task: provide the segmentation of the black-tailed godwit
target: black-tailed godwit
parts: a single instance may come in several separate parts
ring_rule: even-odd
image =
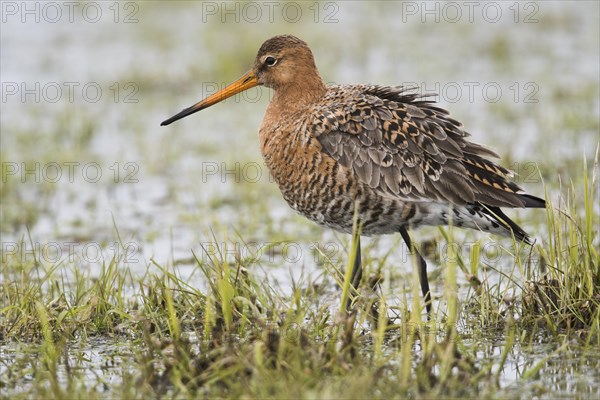
[[[516,208],[545,207],[544,200],[524,193],[520,187],[509,180],[510,172],[492,160],[497,154],[484,146],[471,142],[461,124],[427,98],[405,88],[362,84],[338,86],[326,86],[317,70],[311,50],[305,42],[291,35],[272,37],[260,47],[252,69],[229,86],[164,121],[161,125],[166,125],[257,85],[273,88],[274,92],[259,130],[260,148],[266,164],[289,205],[302,215],[322,225],[351,234],[355,210],[361,226],[361,235],[400,233],[409,248],[418,257],[420,283],[427,310],[431,311],[431,298],[425,261],[412,244],[408,229],[422,225],[448,225],[477,229],[530,242],[527,234],[501,211],[501,207]],[[359,242],[352,273],[352,284],[356,288],[361,280],[362,272]]]

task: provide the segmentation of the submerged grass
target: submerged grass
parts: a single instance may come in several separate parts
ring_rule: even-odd
[[[152,263],[160,271],[134,277],[121,258],[113,258],[95,274],[73,262],[46,264],[38,256],[27,262],[22,256],[3,254],[0,321],[3,358],[0,366],[2,391],[12,398],[107,398],[178,397],[277,398],[281,397],[346,398],[462,397],[515,395],[511,388],[518,387],[516,396],[560,393],[544,375],[563,354],[579,353],[583,379],[591,380],[582,391],[584,396],[598,394],[600,388],[591,381],[600,364],[595,350],[600,346],[600,267],[598,251],[597,160],[591,178],[585,165],[583,187],[571,186],[566,203],[547,207],[548,236],[531,250],[514,245],[514,269],[506,273],[486,264],[479,242],[470,248],[470,261],[463,260],[457,246],[448,246],[449,256],[443,261],[445,286],[430,321],[422,309],[416,268],[410,278],[412,295],[408,301],[393,301],[389,273],[373,262],[366,265],[365,282],[357,294],[350,291],[350,274],[341,272],[338,265],[325,257],[324,265],[342,289],[340,301],[321,301],[316,282],[292,282],[291,295],[278,292],[254,267],[261,261],[234,253],[223,242],[207,259],[193,255],[206,287],[193,287],[175,268]],[[518,369],[515,379],[506,378],[507,365],[518,363],[518,352],[538,354]],[[471,285],[466,298],[459,297],[458,278],[461,269]],[[441,231],[448,243],[455,243],[453,228]],[[348,314],[343,307],[350,296],[355,308]],[[493,284],[485,276],[490,273],[501,275]],[[582,209],[577,207],[579,195],[584,197]],[[354,254],[355,239],[348,254]],[[517,276],[528,278],[522,283]]]

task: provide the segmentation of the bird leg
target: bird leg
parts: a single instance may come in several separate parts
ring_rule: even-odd
[[[419,264],[419,279],[422,292],[425,303],[426,310],[429,318],[431,313],[431,296],[427,274],[427,265],[425,260],[414,246],[408,233],[405,227],[401,227],[399,231],[403,239],[408,247],[409,251],[418,258]]]
[[[356,250],[351,276],[351,285],[355,292],[358,292],[358,288],[362,277],[361,253],[360,235],[357,239],[357,245]],[[351,311],[352,298],[351,296],[348,296],[346,304],[346,311]]]

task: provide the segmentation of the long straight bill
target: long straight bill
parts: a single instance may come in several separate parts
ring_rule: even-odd
[[[182,111],[161,123],[161,126],[169,125],[173,122],[206,108],[207,108],[232,96],[253,87],[258,86],[258,81],[255,75],[252,71],[249,71],[240,78],[223,89],[186,109],[182,110]]]

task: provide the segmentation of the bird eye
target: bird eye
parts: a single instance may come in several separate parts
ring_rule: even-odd
[[[277,63],[277,59],[271,56],[268,56],[265,60],[265,64],[268,66],[272,66],[276,64]]]

